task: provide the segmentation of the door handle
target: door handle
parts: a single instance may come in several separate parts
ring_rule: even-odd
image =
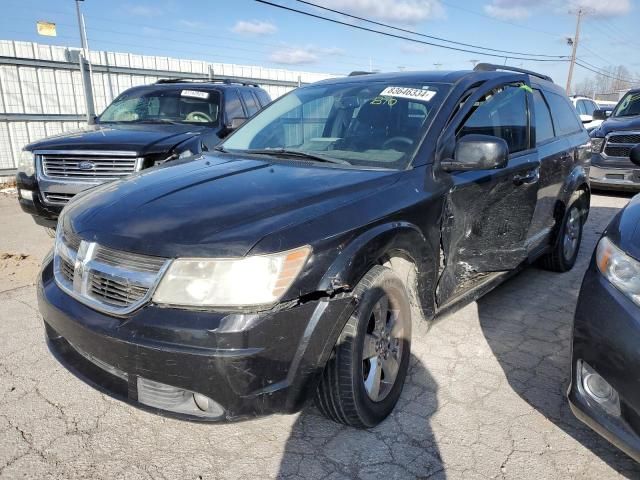
[[[522,175],[518,174],[513,177],[513,181],[516,186],[519,186],[525,184],[532,184],[538,182],[540,177],[540,172],[538,167],[534,169],[529,171],[523,174]]]

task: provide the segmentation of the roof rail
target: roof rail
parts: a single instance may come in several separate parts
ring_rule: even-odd
[[[532,71],[515,67],[499,65],[492,64],[486,63],[479,63],[474,67],[474,71],[500,71],[498,70],[516,72],[533,76],[553,83],[553,79],[549,76]]]
[[[374,72],[362,71],[353,71],[347,76],[351,77],[354,76],[367,75],[371,74]]]
[[[155,82],[155,84],[189,83],[191,82],[196,83],[212,83],[233,84],[237,84],[245,86],[249,86],[258,87],[259,85],[255,83],[249,83],[234,79],[230,78],[217,78],[212,80],[200,78],[168,78],[166,79],[160,79]]]

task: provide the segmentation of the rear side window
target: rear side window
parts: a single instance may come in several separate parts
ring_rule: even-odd
[[[554,136],[554,132],[552,120],[549,108],[540,91],[535,89],[533,92],[533,96],[535,112],[535,127],[536,143],[540,144],[553,138]]]
[[[568,100],[559,95],[549,92],[544,92],[552,113],[556,134],[560,136],[566,135],[580,131],[583,128],[575,110]]]
[[[254,97],[249,90],[245,90],[241,90],[241,95],[247,109],[248,116],[252,116],[260,109]]]
[[[505,85],[487,94],[479,103],[470,115],[459,132],[458,138],[471,134],[477,134],[488,135],[503,138],[508,144],[510,153],[514,153],[527,150],[529,146],[528,110],[527,105],[526,90],[514,85]]]
[[[254,93],[257,97],[259,101],[259,102],[263,107],[271,102],[271,100],[269,96],[265,91],[260,89],[255,89]]]
[[[246,117],[245,113],[244,113],[240,99],[235,89],[230,88],[230,89],[225,90],[226,106],[226,115],[228,123],[235,118],[242,118]]]

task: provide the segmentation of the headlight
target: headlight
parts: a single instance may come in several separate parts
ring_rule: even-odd
[[[596,255],[597,266],[601,273],[619,290],[630,298],[636,304],[640,305],[640,262],[630,257],[612,243],[607,237],[603,237],[600,241],[597,248]]]
[[[33,176],[35,173],[35,157],[33,153],[28,151],[23,151],[21,153],[17,168],[18,172],[24,173],[28,176]]]
[[[591,138],[591,152],[594,153],[601,153],[603,146],[604,142],[604,138],[599,138],[595,137],[597,138]]]
[[[152,300],[159,304],[198,307],[226,307],[265,306],[274,304],[283,296],[297,277],[311,252],[311,247],[306,246],[291,251],[267,255],[259,255],[236,259],[175,259],[161,280]]]

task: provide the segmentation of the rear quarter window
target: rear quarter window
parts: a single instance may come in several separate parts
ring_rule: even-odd
[[[554,131],[551,114],[548,106],[540,91],[534,89],[533,95],[535,114],[535,130],[536,144],[540,144],[554,138]]]
[[[557,136],[562,136],[578,132],[582,130],[582,125],[576,110],[566,97],[565,98],[557,94],[545,91],[544,94],[550,107]]]

